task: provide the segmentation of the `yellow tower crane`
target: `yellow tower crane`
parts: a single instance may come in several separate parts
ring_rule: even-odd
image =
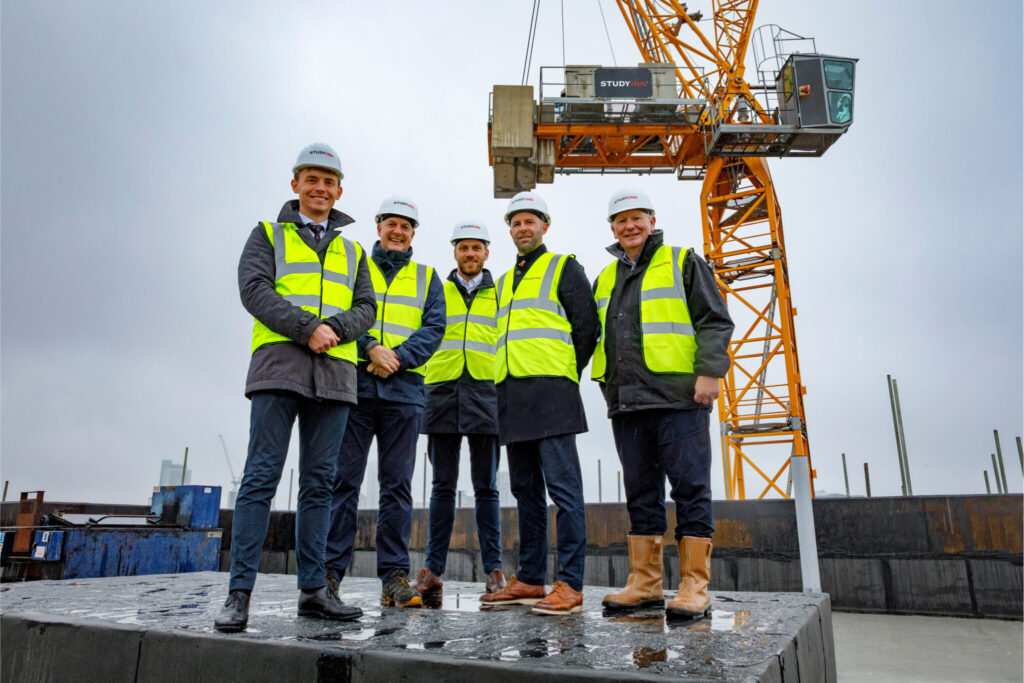
[[[700,197],[705,259],[710,263],[738,328],[729,349],[732,364],[718,400],[726,496],[730,499],[791,495],[794,456],[806,463],[811,494],[813,486],[801,378],[780,206],[765,157],[821,156],[852,124],[855,59],[817,54],[812,42],[771,25],[752,30],[758,0],[713,0],[709,19],[672,0],[615,0],[642,57],[636,68],[577,65],[541,68],[539,100],[535,100],[533,86],[493,86],[488,130],[489,158],[494,171],[494,196],[505,197],[553,180],[556,173],[675,173],[677,178],[702,181]],[[745,56],[753,39],[758,80],[752,84],[745,79]],[[802,40],[811,42],[810,52],[788,51]]]

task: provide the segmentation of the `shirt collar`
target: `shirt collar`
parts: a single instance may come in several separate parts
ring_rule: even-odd
[[[300,212],[298,214],[301,220],[304,225],[311,224],[315,225],[320,226],[321,229],[326,230],[328,226],[329,219],[319,222],[314,221],[310,218]]]
[[[467,293],[471,293],[483,282],[483,270],[475,276],[468,280],[463,277],[461,273],[456,268],[455,276],[465,289]]]

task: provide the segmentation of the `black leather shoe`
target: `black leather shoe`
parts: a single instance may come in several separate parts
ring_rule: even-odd
[[[241,590],[232,590],[229,594],[223,608],[215,619],[215,629],[221,632],[230,633],[243,631],[247,626],[250,594]]]
[[[328,587],[324,586],[314,591],[301,591],[298,601],[298,616],[338,620],[353,620],[363,615],[360,608],[344,604]]]

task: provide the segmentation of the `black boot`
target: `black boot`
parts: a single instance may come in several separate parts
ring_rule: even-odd
[[[222,609],[215,619],[215,629],[222,632],[231,633],[243,631],[247,627],[250,595],[246,590],[231,590]]]
[[[301,591],[298,601],[298,615],[303,616],[339,620],[353,620],[362,616],[362,610],[357,607],[346,605],[326,586],[313,591]]]

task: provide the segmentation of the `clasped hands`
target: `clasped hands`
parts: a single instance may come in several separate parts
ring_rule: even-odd
[[[392,349],[379,344],[370,349],[367,353],[369,357],[370,362],[367,368],[368,372],[380,378],[385,378],[398,371],[400,366],[400,361],[396,352]]]

